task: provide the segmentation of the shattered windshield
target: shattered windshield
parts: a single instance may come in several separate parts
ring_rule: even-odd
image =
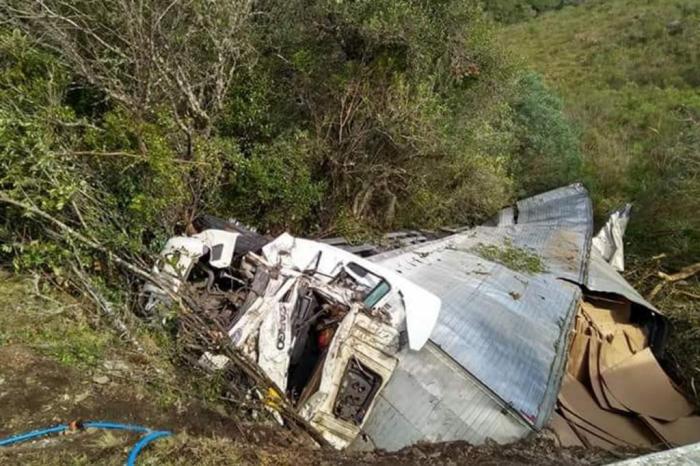
[[[391,288],[388,282],[382,277],[370,271],[354,262],[348,262],[345,266],[340,274],[336,277],[338,283],[342,283],[360,292],[360,297],[364,304],[369,308],[374,307],[382,298],[388,294]]]

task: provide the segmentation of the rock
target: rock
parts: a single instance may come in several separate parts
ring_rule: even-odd
[[[683,25],[681,21],[679,20],[676,20],[669,22],[666,27],[670,35],[680,34],[683,30]]]
[[[122,361],[117,360],[115,361],[108,361],[103,362],[103,367],[109,371],[125,372],[129,372],[129,366]]]
[[[110,380],[109,377],[102,375],[104,376],[96,376],[91,380],[96,383],[102,385],[109,383]]]

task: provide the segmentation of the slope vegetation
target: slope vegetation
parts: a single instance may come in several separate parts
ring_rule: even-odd
[[[580,127],[585,174],[599,210],[599,218],[623,202],[631,200],[637,204],[630,230],[633,252],[648,255],[666,253],[679,264],[700,260],[700,217],[694,214],[700,206],[700,39],[700,3],[687,0],[670,1],[594,0],[542,14],[534,19],[508,26],[501,31],[501,38],[518,57],[545,76],[545,81],[563,97],[566,111]]]

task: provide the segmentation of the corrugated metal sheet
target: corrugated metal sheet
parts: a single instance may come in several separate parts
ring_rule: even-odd
[[[502,406],[502,402],[494,397],[490,392],[432,343],[428,343],[420,352],[405,352],[389,383],[381,393],[363,429],[365,436],[359,436],[350,448],[356,450],[366,450],[380,448],[392,451],[419,441],[437,441],[465,440],[475,444],[483,443],[487,438],[496,438],[502,441],[513,441],[528,434],[532,429]]]
[[[660,314],[659,310],[646,300],[617,272],[613,266],[606,262],[596,250],[591,250],[587,280],[585,284],[588,289],[592,291],[617,294],[626,298],[632,302],[636,303],[650,310]]]
[[[532,224],[548,225],[554,227],[591,232],[592,226],[592,204],[587,191],[582,184],[578,183],[552,190],[517,202],[518,213],[516,223],[521,225]]]
[[[591,201],[583,185],[575,184],[520,201],[514,208],[504,209],[485,225],[422,244],[414,244],[369,258],[402,274],[440,297],[444,305],[427,347],[417,353],[403,352],[398,368],[365,423],[365,440],[357,440],[353,448],[374,447],[395,450],[419,441],[464,440],[479,444],[489,437],[504,444],[542,427],[548,420],[559,392],[572,320],[582,293],[581,285],[592,291],[617,294],[658,313],[618,272],[591,249],[593,221]],[[479,256],[482,245],[494,245],[505,250],[516,246],[539,256],[546,271],[535,273],[513,270],[504,265]]]
[[[469,380],[464,396],[477,398],[483,402],[462,406],[459,398],[450,398],[447,411],[430,408],[453,396],[453,389],[425,390],[422,385],[439,386],[448,382],[437,378],[428,384],[431,360],[422,352],[417,355],[409,354],[406,360],[422,362],[401,364],[364,428],[377,446],[393,449],[423,440],[462,438],[479,443],[482,431],[495,440],[503,443],[526,433],[527,429],[514,430],[495,423],[504,421],[494,413],[509,412],[517,426],[529,425],[531,429],[539,429],[548,420],[559,390],[570,326],[581,292],[579,287],[560,278],[580,283],[585,278],[592,230],[591,203],[582,185],[572,185],[519,202],[516,216],[504,210],[496,227],[480,227],[442,239],[385,253],[369,259],[395,270],[439,296],[444,305],[430,341],[457,365],[449,371],[436,365],[449,381]],[[478,256],[480,244],[525,248],[538,255],[547,270],[541,274],[517,271]],[[454,412],[461,413],[456,423]],[[410,402],[413,392],[418,398]]]
[[[424,248],[383,261],[383,265],[401,272],[404,276],[442,298],[443,306],[431,340],[534,425],[539,428],[546,420],[551,407],[544,403],[555,400],[559,385],[553,379],[553,368],[559,348],[565,344],[569,323],[581,291],[575,286],[559,280],[551,274],[531,274],[513,271],[502,265],[485,260],[471,251],[485,236],[463,234],[428,252]],[[478,233],[486,233],[481,228]]]

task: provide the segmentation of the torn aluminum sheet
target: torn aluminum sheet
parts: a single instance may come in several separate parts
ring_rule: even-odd
[[[648,309],[658,314],[662,313],[635,290],[613,266],[606,261],[596,250],[592,249],[589,258],[587,279],[585,283],[586,288],[593,291],[618,295],[624,297],[630,301]]]
[[[592,244],[593,248],[599,253],[601,257],[619,272],[624,271],[624,246],[623,237],[629,221],[632,207],[632,203],[629,203],[612,213],[604,225],[593,239]]]

